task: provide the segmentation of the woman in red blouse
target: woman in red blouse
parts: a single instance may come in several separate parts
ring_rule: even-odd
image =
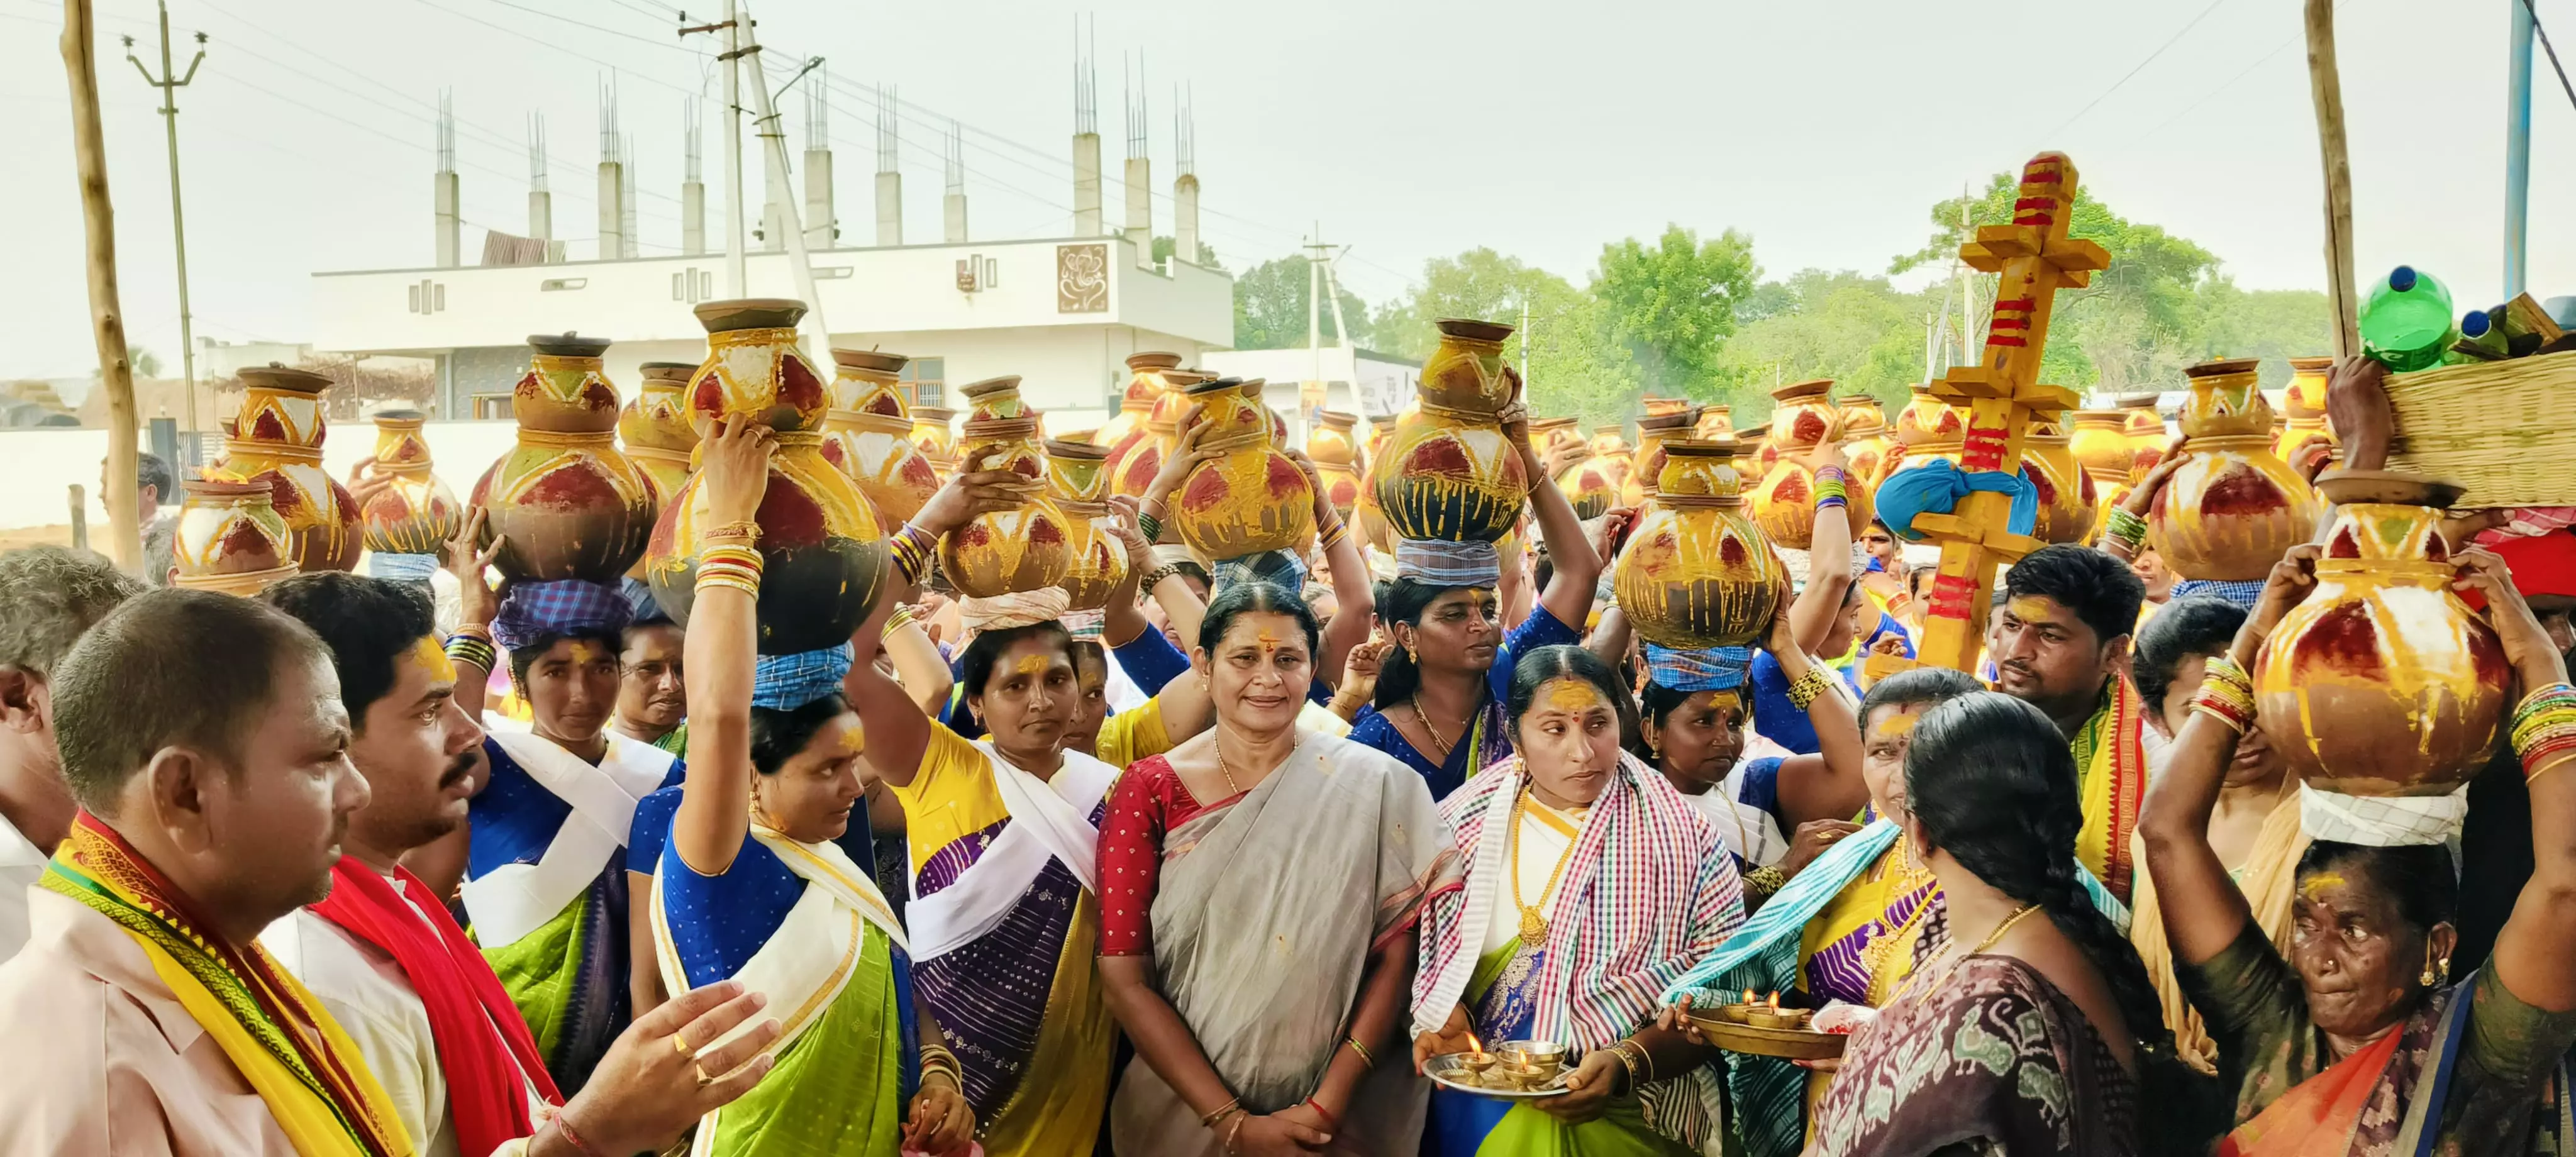
[[[1420,777],[1382,752],[1295,726],[1313,677],[1318,623],[1296,595],[1256,579],[1221,590],[1206,612],[1192,670],[1210,688],[1216,728],[1130,768],[1111,797],[1100,841],[1101,972],[1111,1009],[1138,1051],[1111,1103],[1111,1137],[1121,1156],[1418,1153],[1425,1097],[1402,1052],[1402,1022],[1414,961],[1412,929],[1427,895],[1459,884],[1453,843]]]

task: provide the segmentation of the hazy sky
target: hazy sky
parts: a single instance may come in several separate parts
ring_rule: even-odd
[[[1207,238],[1233,270],[1294,250],[1311,227],[1352,246],[1344,283],[1373,304],[1400,293],[1427,257],[1488,245],[1583,282],[1605,241],[1681,225],[1749,231],[1768,274],[1815,266],[1876,271],[1924,242],[1928,204],[2051,147],[2071,154],[2086,186],[2123,212],[2204,244],[2249,288],[2322,287],[2321,177],[2295,0],[2019,4],[1894,0],[1568,4],[1305,0],[1290,4],[1135,3],[1095,11],[1106,168],[1122,157],[1121,54],[1143,52],[1156,186],[1170,189],[1175,85],[1192,89]],[[303,339],[315,271],[429,265],[435,99],[453,89],[469,263],[486,227],[525,230],[528,114],[545,113],[558,234],[583,256],[594,230],[599,86],[614,80],[634,150],[645,252],[676,252],[685,94],[714,93],[707,38],[676,48],[671,7],[642,0],[171,0],[174,32],[211,34],[207,63],[180,100],[197,333],[225,339]],[[1071,8],[997,0],[901,5],[769,0],[758,8],[773,62],[828,57],[844,236],[869,232],[873,83],[900,86],[908,238],[937,238],[946,118],[962,121],[975,237],[1061,236],[1070,230]],[[2441,274],[2465,304],[2491,304],[2499,290],[2506,15],[2515,0],[2348,0],[2337,7],[2363,278],[2406,260]],[[93,367],[57,3],[0,1],[0,376],[85,376]],[[164,144],[153,92],[121,57],[121,33],[158,55],[146,0],[99,0],[104,109],[128,329],[175,372],[179,347]],[[2530,285],[2543,296],[2576,289],[2576,117],[2543,58],[2535,82]],[[707,101],[710,234],[721,245],[720,131]],[[2539,13],[2576,49],[2576,0],[2538,0]],[[782,100],[800,150],[804,100]],[[1156,231],[1170,231],[1170,203],[1157,196]],[[686,0],[694,16],[720,11],[722,0]]]

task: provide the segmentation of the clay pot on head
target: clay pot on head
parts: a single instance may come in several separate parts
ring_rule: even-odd
[[[1438,320],[1439,345],[1423,365],[1417,392],[1420,404],[1472,415],[1496,416],[1519,396],[1521,384],[1517,372],[1503,360],[1502,343],[1514,330],[1509,324],[1455,318]]]
[[[1702,407],[1690,435],[1694,440],[1713,441],[1733,441],[1736,437],[1731,418],[1731,405],[1718,404]]]
[[[1395,536],[1402,539],[1494,542],[1511,532],[1525,504],[1530,482],[1519,453],[1496,423],[1465,412],[1426,405],[1414,420],[1398,424],[1377,473],[1375,494]]]
[[[2296,466],[2312,444],[2323,443],[2329,447],[2339,446],[2339,441],[2330,427],[2324,405],[2326,386],[2333,359],[2329,357],[2290,358],[2294,375],[2285,394],[2286,427],[2276,438],[2275,453],[2284,460]]]
[[[434,475],[428,448],[421,435],[427,417],[416,410],[382,411],[373,418],[378,434],[375,462],[377,473],[390,481],[388,487],[374,496],[361,511],[364,543],[368,550],[381,553],[438,555],[462,530],[463,512],[449,488]]]
[[[1772,392],[1777,402],[1765,448],[1771,455],[1750,503],[1754,518],[1773,543],[1787,548],[1808,549],[1814,535],[1815,472],[1795,458],[1812,450],[1828,436],[1840,436],[1841,410],[1828,397],[1832,380],[1820,379],[1786,386]],[[1849,525],[1855,536],[1874,516],[1866,478],[1855,470],[1846,468],[1846,503]]]
[[[2151,541],[2174,574],[2185,579],[2249,581],[2262,580],[2290,547],[2309,540],[2318,519],[2317,505],[2312,488],[2272,451],[2271,409],[2257,385],[2256,359],[2216,360],[2189,369],[2191,395],[2181,414],[2186,458],[2154,500],[2148,519]]]
[[[1529,435],[1534,448],[1544,461],[1564,447],[1582,439],[1577,419],[1570,417],[1534,418],[1529,424]]]
[[[262,483],[270,488],[274,510],[290,531],[288,558],[300,571],[348,570],[355,566],[363,545],[362,518],[350,493],[322,467],[322,446],[327,430],[318,396],[334,383],[323,375],[275,364],[239,371],[245,393],[220,459],[202,471],[209,481]]]
[[[1181,354],[1167,352],[1144,352],[1127,357],[1129,379],[1123,391],[1119,412],[1093,434],[1092,441],[1110,451],[1113,458],[1144,433],[1144,422],[1156,403],[1170,388],[1163,375],[1179,366]]]
[[[2157,409],[2160,399],[2158,394],[2151,392],[2119,396],[2116,403],[2124,415],[2127,432],[2134,438],[2142,437],[2151,438],[2160,446],[2168,439],[2164,421]]]
[[[1698,418],[1696,410],[1686,408],[1660,415],[1650,415],[1638,419],[1638,448],[1621,490],[1621,502],[1633,508],[1641,507],[1655,494],[1664,460],[1663,446],[1668,440],[1688,437]]]
[[[1305,449],[1325,490],[1327,499],[1344,518],[1349,518],[1358,501],[1365,461],[1357,431],[1358,415],[1330,410],[1318,410],[1317,425],[1309,434]]]
[[[1572,452],[1572,456],[1563,462],[1556,476],[1558,488],[1573,508],[1578,518],[1587,520],[1599,517],[1621,503],[1623,486],[1614,477],[1609,463],[1585,446]]]
[[[955,464],[958,452],[952,425],[956,411],[942,407],[914,406],[911,411],[910,439],[925,456],[944,467]]]
[[[2071,452],[2078,462],[2099,481],[2130,482],[2134,456],[2132,441],[2126,430],[2127,414],[2119,410],[2078,410],[2068,417],[2068,433]]]
[[[644,473],[655,489],[657,509],[662,498],[676,493],[686,479],[698,437],[687,416],[685,391],[697,368],[696,363],[646,362],[639,367],[640,380],[637,397],[626,405],[619,418],[618,432],[623,451]]]
[[[965,471],[1005,470],[1019,475],[1026,502],[1007,510],[981,515],[943,537],[940,548],[942,571],[959,592],[970,597],[991,597],[1061,585],[1072,565],[1070,520],[1048,495],[1049,462],[1038,437],[1038,423],[1033,417],[966,423],[959,469]]]
[[[1893,423],[1894,438],[1900,445],[1911,446],[1964,440],[1965,420],[1960,411],[1925,387],[1918,386],[1913,389],[1906,405],[1897,415]]]
[[[1188,397],[1205,408],[1202,420],[1212,427],[1202,438],[1202,447],[1226,447],[1222,457],[1194,466],[1171,498],[1171,520],[1183,541],[1208,560],[1226,560],[1273,550],[1300,550],[1315,535],[1314,494],[1306,475],[1275,445],[1271,413],[1258,392],[1261,383],[1221,380],[1192,387]]]
[[[2452,552],[2438,530],[2443,511],[2463,493],[2458,485],[2386,471],[2330,471],[2317,484],[2333,507],[2313,590],[2268,635],[2253,672],[2259,719],[2290,774],[2319,789],[2363,796],[2441,796],[2459,788],[2488,764],[2511,708],[2512,672],[2495,633],[2453,590]]]
[[[826,376],[798,345],[796,326],[808,307],[791,299],[738,299],[701,303],[692,311],[708,333],[709,356],[700,366],[687,400],[690,422],[704,437],[718,418],[743,415],[766,424],[779,433],[818,431],[831,400]]]
[[[846,641],[873,608],[888,565],[881,528],[870,506],[851,479],[823,456],[824,434],[816,430],[778,432],[766,490],[754,516],[764,566],[756,609],[758,653],[771,655],[792,654],[835,646]],[[645,569],[657,603],[685,628],[693,607],[699,557],[715,521],[708,508],[702,474],[693,472],[654,525]]]
[[[1019,390],[1022,379],[1016,374],[975,381],[960,388],[960,393],[969,406],[965,416],[967,421],[987,421],[1037,416],[1022,400]]]
[[[513,392],[513,414],[520,419],[516,443],[483,474],[471,491],[470,504],[488,511],[479,542],[488,547],[496,537],[505,539],[494,566],[511,579],[540,581],[579,579],[612,586],[639,561],[651,536],[661,497],[645,470],[617,447],[618,399],[614,388],[599,371],[606,341],[564,335],[532,337],[532,367]]]
[[[1666,458],[1653,506],[1642,513],[1616,563],[1612,577],[1619,604],[1644,639],[1663,646],[1688,649],[1748,646],[1760,641],[1787,586],[1786,568],[1746,511],[1732,460],[1740,448],[1729,441],[1674,440],[1665,443]]]
[[[2032,536],[2050,543],[2081,543],[2090,541],[2098,516],[2098,493],[2088,473],[2077,463],[2067,434],[2053,421],[2034,419],[2024,438],[2023,474],[2032,480],[2038,497],[2038,516]]]
[[[1694,405],[1688,398],[1649,396],[1641,396],[1644,417],[1660,417],[1683,413],[1694,409]]]
[[[1872,484],[1884,476],[1887,451],[1895,444],[1886,417],[1875,397],[1867,394],[1852,394],[1837,400],[1844,423],[1843,436],[1847,441],[1845,452],[1852,476]]]
[[[1141,499],[1165,458],[1177,447],[1180,421],[1193,403],[1185,391],[1192,387],[1216,380],[1215,375],[1174,369],[1157,372],[1160,379],[1175,386],[1159,397],[1144,421],[1142,433],[1128,441],[1124,449],[1114,449],[1108,466],[1111,493]]]
[[[1072,596],[1067,611],[1103,610],[1129,569],[1124,543],[1117,532],[1117,516],[1108,502],[1105,469],[1109,451],[1091,442],[1066,439],[1045,441],[1049,469],[1050,493],[1069,533],[1069,566],[1060,585]]]
[[[182,483],[185,494],[173,532],[174,585],[250,597],[277,580],[299,573],[291,560],[291,531],[273,506],[271,486],[261,482],[231,482],[191,479]]]
[[[839,371],[833,386],[834,406],[824,418],[822,452],[824,458],[850,476],[871,506],[881,526],[897,527],[912,517],[940,486],[939,473],[911,438],[912,420],[895,384],[907,357],[870,351],[835,350],[834,355]]]

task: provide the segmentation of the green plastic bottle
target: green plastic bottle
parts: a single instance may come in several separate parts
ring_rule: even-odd
[[[2439,279],[2402,264],[2372,288],[2359,313],[2358,324],[2365,355],[2380,362],[2394,372],[2409,372],[2437,366],[2460,335],[2454,325],[2451,298]]]

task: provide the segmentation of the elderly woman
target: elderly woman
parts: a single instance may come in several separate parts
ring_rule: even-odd
[[[1110,1137],[1126,1157],[1329,1152],[1412,1156],[1420,1144],[1424,1086],[1388,1052],[1397,1046],[1414,956],[1412,932],[1425,897],[1456,882],[1456,854],[1421,777],[1379,751],[1295,727],[1311,683],[1318,625],[1297,596],[1260,580],[1221,590],[1206,614],[1192,659],[1195,677],[1206,680],[1218,719],[1215,729],[1129,768],[1112,795],[1100,843],[1100,969],[1111,1009],[1136,1049],[1110,1106]]]
[[[1577,1067],[1565,1096],[1514,1105],[1442,1089],[1433,1092],[1432,1121],[1438,1157],[1479,1154],[1693,1154],[1715,1131],[1716,1083],[1702,1066],[1707,1050],[1653,1023],[1661,992],[1743,921],[1734,859],[1720,833],[1651,768],[1621,749],[1622,717],[1634,712],[1611,670],[1593,653],[1567,645],[1534,650],[1516,665],[1507,702],[1516,755],[1480,773],[1443,805],[1469,867],[1465,886],[1432,899],[1420,935],[1422,968],[1414,983],[1415,1062],[1471,1048],[1471,1041],[1546,1040],[1567,1043]]]
[[[2439,843],[2356,844],[2318,838],[2299,860],[2291,945],[2285,954],[2265,936],[2209,839],[2211,818],[2252,700],[2247,671],[2266,632],[2313,587],[2317,547],[2300,547],[2276,567],[2228,657],[2210,660],[2204,689],[2148,795],[2140,830],[2182,984],[2216,1042],[2221,1076],[2234,1087],[2233,1126],[2219,1152],[2243,1156],[2569,1153],[2565,1056],[2576,1039],[2576,840],[2576,779],[2548,774],[2576,762],[2576,699],[2563,658],[2515,587],[2503,561],[2480,550],[2460,553],[2458,588],[2482,595],[2522,696],[2512,733],[2528,780],[2535,863],[2486,967],[2456,979],[2451,972],[2457,887],[2451,857]]]
[[[955,1056],[939,1044],[936,1022],[916,1007],[906,933],[866,871],[835,845],[862,794],[860,727],[841,686],[849,648],[762,659],[754,655],[760,556],[745,537],[712,543],[703,552],[685,658],[693,720],[688,740],[689,770],[659,869],[653,932],[666,987],[673,993],[730,978],[765,996],[783,1031],[767,1050],[775,1068],[751,1094],[701,1121],[695,1152],[704,1155],[839,1153],[892,1157],[900,1148],[941,1154],[962,1151],[975,1131]],[[714,525],[747,524],[766,488],[770,445],[766,428],[735,419],[702,444],[702,483]],[[889,598],[861,629],[861,638],[880,632]],[[684,1053],[717,1043],[681,1041]]]

